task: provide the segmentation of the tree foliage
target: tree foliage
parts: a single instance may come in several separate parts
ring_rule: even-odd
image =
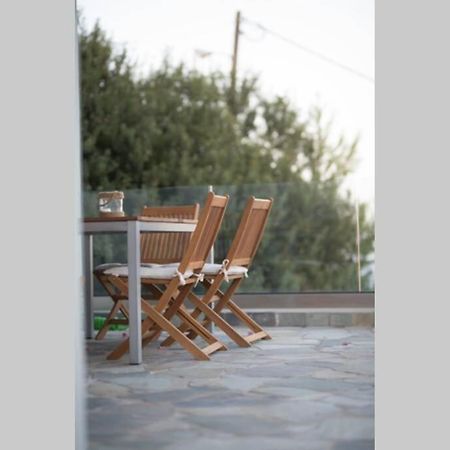
[[[344,289],[355,284],[355,222],[353,202],[349,194],[343,195],[341,187],[347,175],[353,170],[357,141],[348,142],[342,137],[335,142],[329,138],[329,125],[325,123],[320,110],[315,108],[303,117],[286,97],[269,98],[262,94],[256,78],[244,78],[237,83],[234,106],[230,108],[230,87],[228,77],[220,72],[205,74],[187,68],[182,64],[174,65],[167,59],[161,66],[144,77],[137,77],[126,51],[116,52],[113,44],[97,24],[91,31],[81,27],[80,36],[83,164],[84,188],[93,191],[108,189],[144,189],[198,185],[247,186],[236,198],[242,198],[256,186],[275,186],[275,209],[263,247],[259,253],[254,276],[247,284],[251,289],[262,288],[283,290],[298,289]],[[373,224],[367,220],[365,206],[360,211],[361,244],[364,266],[373,251]],[[242,205],[237,202],[225,233],[224,243],[232,234]]]

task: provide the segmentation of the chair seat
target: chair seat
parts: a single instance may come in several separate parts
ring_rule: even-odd
[[[208,263],[203,266],[202,271],[205,275],[217,275],[222,269],[224,267],[220,264],[212,264]],[[243,275],[245,276],[249,270],[245,267],[241,266],[232,266],[227,269],[227,276]]]
[[[99,265],[95,267],[94,271],[96,272],[100,272],[104,273],[106,271],[113,268],[123,267],[127,267],[127,264],[121,263],[105,263]],[[143,263],[140,265],[143,267],[158,267],[161,265],[157,264],[153,264]]]
[[[124,266],[122,265],[126,265],[122,263],[106,263],[98,265],[94,268],[94,272],[103,272],[109,269]]]
[[[178,265],[175,266],[161,265],[154,267],[149,267],[146,265],[141,265],[141,278],[156,279],[169,279],[174,278],[178,276]],[[103,272],[105,275],[109,275],[121,277],[128,277],[128,265],[121,265],[121,266],[109,268]],[[190,278],[193,274],[193,270],[187,270],[183,275],[184,279]]]

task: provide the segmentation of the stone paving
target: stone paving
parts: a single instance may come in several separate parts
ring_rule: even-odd
[[[189,354],[179,348],[161,349],[152,346],[144,348],[144,365],[130,367],[126,358],[113,362],[105,360],[105,354],[115,346],[121,334],[110,333],[105,341],[88,341],[88,423],[90,431],[90,450],[182,450],[228,450],[252,448],[259,450],[374,450],[374,331],[369,328],[268,328],[273,338],[269,341],[260,341],[248,349],[238,348],[223,337],[230,351],[213,353],[211,361],[201,362],[193,360]]]

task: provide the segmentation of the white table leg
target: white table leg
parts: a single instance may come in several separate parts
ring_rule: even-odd
[[[84,237],[84,259],[85,281],[84,285],[85,303],[85,337],[90,340],[93,336],[93,274],[93,236],[85,234]]]
[[[129,282],[128,288],[129,308],[129,342],[130,364],[142,364],[142,358],[141,325],[141,292],[140,269],[140,225],[138,221],[129,221],[127,235]]]

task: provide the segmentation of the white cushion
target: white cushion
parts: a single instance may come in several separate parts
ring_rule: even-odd
[[[97,272],[104,272],[110,269],[115,268],[122,267],[126,267],[127,265],[123,263],[105,263],[99,265],[95,267],[94,271]],[[143,267],[153,267],[160,266],[157,264],[152,264],[144,263],[140,265]]]
[[[99,272],[103,272],[106,270],[117,267],[123,266],[125,264],[119,263],[103,263],[105,264],[101,264],[95,267],[94,271]]]
[[[148,267],[141,264],[141,278],[158,279],[169,279],[174,278],[178,276],[177,270],[179,266],[170,266],[162,265],[155,267]],[[109,275],[117,276],[128,277],[128,266],[124,265],[119,267],[114,267],[104,271],[104,274]],[[187,270],[182,276],[186,279],[193,275],[193,271]]]
[[[202,273],[206,275],[216,275],[220,272],[223,267],[221,264],[205,264],[202,269]],[[227,270],[227,274],[228,276],[239,275],[246,275],[248,271],[249,270],[245,267],[241,266],[232,266]]]

